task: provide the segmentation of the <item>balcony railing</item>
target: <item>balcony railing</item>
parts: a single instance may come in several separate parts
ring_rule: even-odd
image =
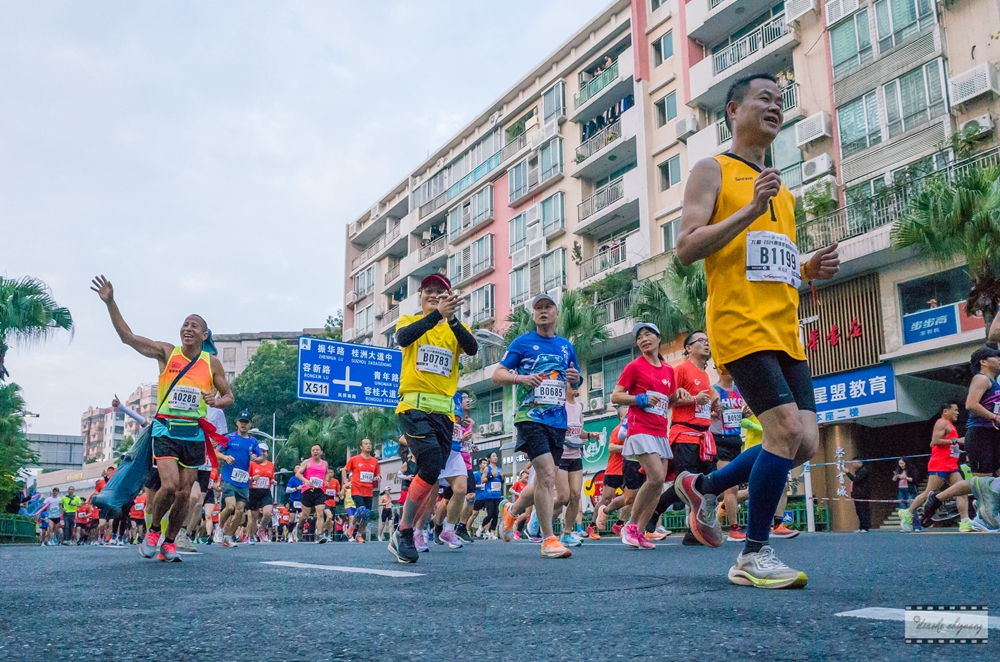
[[[945,168],[913,179],[903,185],[887,189],[876,195],[848,205],[826,215],[801,223],[797,229],[797,243],[801,253],[808,253],[836,241],[841,241],[859,236],[900,219],[906,214],[912,202],[931,178],[942,177],[950,180],[967,173],[971,167],[1000,167],[1000,147],[994,147],[967,159],[951,164]]]
[[[460,194],[522,149],[527,146],[527,131],[512,139],[512,140],[499,150],[489,157],[472,171],[452,185],[445,191],[426,203],[420,206],[419,213],[421,219],[432,213]]]
[[[475,356],[471,357],[463,356],[461,361],[463,370],[466,374],[500,362],[506,350],[505,347],[490,345],[480,345],[479,350]]]
[[[438,253],[442,252],[446,245],[446,237],[443,235],[420,248],[419,254],[419,261],[423,261]]]
[[[383,322],[383,326],[392,324],[397,321],[399,317],[400,309],[399,304],[388,309],[384,317]]]
[[[457,269],[453,269],[449,276],[454,285],[465,282],[485,272],[494,268],[494,259],[491,254],[488,259],[482,260],[474,264],[460,265]]]
[[[633,294],[631,293],[597,303],[596,306],[598,319],[604,324],[609,324],[627,318],[633,302]]]
[[[715,8],[724,2],[726,2],[726,0],[710,0],[709,5],[709,9],[711,10]]]
[[[574,95],[574,108],[578,108],[595,96],[609,84],[618,78],[619,72],[618,62],[616,59],[611,65],[584,85],[578,93]]]
[[[596,134],[578,147],[576,150],[576,162],[581,163],[595,154],[608,145],[621,137],[621,120],[619,119],[602,129]]]
[[[717,140],[719,145],[731,140],[732,136],[731,132],[724,119],[719,119],[716,123]]]
[[[790,189],[794,189],[802,185],[802,176],[801,163],[798,163],[781,170],[781,181]]]
[[[721,73],[761,50],[773,42],[785,35],[788,30],[785,21],[784,14],[777,16],[719,52],[713,54],[713,67],[716,75]]]
[[[398,263],[388,271],[385,276],[385,284],[387,285],[394,280],[399,277],[400,273],[400,264]]]
[[[371,245],[362,253],[352,260],[352,270],[356,269],[374,256],[384,247],[399,237],[401,231],[399,223],[396,226],[389,230]]]
[[[624,188],[623,177],[619,177],[596,191],[593,195],[586,199],[578,205],[578,220],[582,221],[608,206],[621,199],[624,195]]]
[[[798,97],[797,88],[797,83],[793,83],[781,88],[781,95],[783,110],[783,114],[797,107],[797,101]],[[732,134],[724,119],[721,119],[716,122],[716,127],[718,144],[720,145],[732,139]]]
[[[624,238],[618,244],[611,247],[611,248],[583,261],[580,265],[580,280],[585,280],[597,275],[625,262],[627,258],[626,242]]]

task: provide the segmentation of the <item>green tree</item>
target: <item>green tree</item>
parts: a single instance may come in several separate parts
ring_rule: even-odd
[[[277,436],[288,436],[292,424],[296,421],[320,417],[324,410],[323,404],[297,399],[297,376],[298,362],[296,346],[279,343],[274,344],[264,341],[253,356],[245,370],[232,383],[235,400],[234,406],[227,409],[230,428],[235,430],[235,418],[241,410],[248,409],[251,413],[255,427],[270,431],[272,414],[276,414],[276,426]]]
[[[700,261],[686,267],[674,255],[662,279],[642,281],[637,291],[630,314],[634,319],[654,323],[659,328],[664,341],[668,341],[681,334],[704,329],[706,322],[707,284],[703,262]]]
[[[58,306],[45,283],[38,279],[30,277],[11,279],[0,276],[0,380],[5,379],[9,374],[4,365],[4,361],[7,350],[16,343],[28,345],[45,339],[56,330],[61,329],[73,332],[72,316],[67,308]]]
[[[320,334],[320,337],[339,341],[343,340],[343,311],[339,309],[335,315],[328,316],[324,326],[325,328],[324,332]]]
[[[572,344],[581,368],[585,369],[593,355],[596,347],[599,343],[609,340],[611,336],[602,318],[600,309],[588,304],[585,296],[575,290],[564,293],[560,301],[557,333],[568,340]]]
[[[522,306],[518,306],[507,316],[506,321],[508,324],[507,328],[503,335],[503,344],[506,348],[516,338],[535,329],[532,313]]]
[[[895,249],[916,246],[923,255],[942,265],[949,264],[957,257],[964,257],[973,286],[966,301],[967,314],[983,313],[988,329],[1000,306],[1000,180],[1000,168],[973,165],[949,177],[942,175],[930,177],[913,199],[907,211],[892,229],[891,240]]]
[[[113,450],[113,458],[115,462],[120,462],[122,458],[131,448],[134,443],[133,435],[127,435],[115,444]]]
[[[346,448],[347,444],[344,439],[337,434],[337,420],[329,417],[296,420],[291,426],[288,439],[289,458],[277,458],[282,461],[279,466],[290,467],[309,456],[311,447],[318,444],[323,450],[326,459],[331,467],[345,462]]]
[[[24,402],[20,394],[20,387],[14,383],[0,385],[0,513],[19,490],[20,473],[25,467],[37,462],[37,455],[31,450],[24,432]]]

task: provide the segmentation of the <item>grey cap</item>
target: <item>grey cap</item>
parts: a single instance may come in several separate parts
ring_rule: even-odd
[[[648,329],[660,338],[661,334],[658,328],[655,324],[648,322],[638,322],[633,328],[631,333],[635,339],[639,333],[643,329]]]
[[[553,297],[546,293],[542,293],[535,296],[531,301],[530,308],[533,310],[538,303],[542,301],[550,301],[554,305],[559,305]]]
[[[259,442],[258,445],[260,449],[261,450],[265,452],[269,451],[269,445],[263,442]]]

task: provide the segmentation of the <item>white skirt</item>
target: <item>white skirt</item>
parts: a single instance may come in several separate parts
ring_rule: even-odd
[[[646,434],[635,434],[628,437],[623,445],[622,456],[630,460],[636,460],[638,455],[647,454],[655,454],[664,459],[671,459],[673,456],[669,446],[667,437],[662,437]]]
[[[463,458],[460,452],[452,450],[448,458],[446,465],[439,475],[439,484],[443,486],[447,486],[449,481],[445,480],[452,477],[467,475],[467,469]]]

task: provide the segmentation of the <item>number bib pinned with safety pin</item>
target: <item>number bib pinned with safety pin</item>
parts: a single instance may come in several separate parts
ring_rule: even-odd
[[[799,268],[799,253],[797,247],[787,235],[768,231],[755,231],[747,233],[746,254],[746,277],[748,281],[767,282],[784,282],[796,288],[802,283]]]

